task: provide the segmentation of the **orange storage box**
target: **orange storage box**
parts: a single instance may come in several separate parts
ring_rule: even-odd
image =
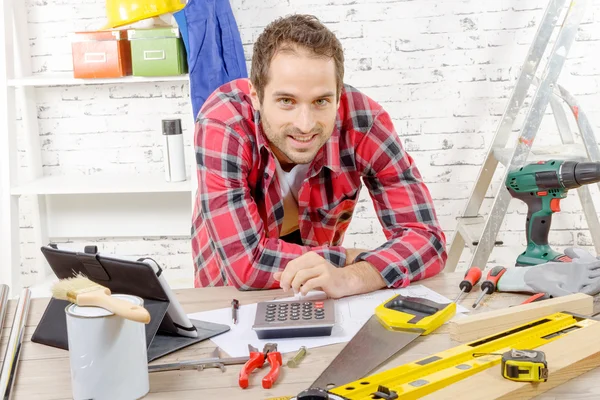
[[[72,44],[73,68],[75,78],[110,78],[127,76],[132,74],[131,50],[130,43],[127,36],[127,30],[111,30],[109,31],[85,32],[76,32]]]

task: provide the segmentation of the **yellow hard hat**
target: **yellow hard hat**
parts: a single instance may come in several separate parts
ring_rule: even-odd
[[[173,13],[179,11],[185,7],[185,0],[106,0],[106,11],[108,23],[103,29],[111,29],[126,25],[142,20],[159,16],[166,13]]]

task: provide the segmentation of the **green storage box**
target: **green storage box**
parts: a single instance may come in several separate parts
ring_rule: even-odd
[[[179,75],[187,73],[187,64],[184,44],[181,38],[178,28],[165,27],[163,28],[135,29],[128,30],[128,37],[131,43],[132,67],[132,74],[135,76],[168,76]]]

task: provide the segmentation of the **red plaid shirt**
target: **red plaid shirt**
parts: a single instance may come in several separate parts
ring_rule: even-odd
[[[283,201],[276,177],[274,156],[270,149],[259,122],[259,114],[251,105],[247,79],[239,79],[223,85],[207,99],[196,121],[195,146],[199,186],[194,209],[192,232],[192,243],[196,287],[231,285],[243,290],[277,288],[279,283],[272,277],[275,272],[283,270],[288,262],[309,251],[314,251],[336,266],[343,267],[346,263],[346,252],[341,245],[357,204],[362,179],[372,199],[387,241],[375,249],[361,253],[353,262],[366,261],[376,268],[390,287],[404,287],[413,281],[433,276],[442,270],[447,257],[445,236],[438,223],[431,197],[412,158],[405,152],[388,113],[369,97],[346,84],[342,94],[336,122],[332,136],[316,155],[298,195],[299,229],[304,245],[291,244],[279,239],[283,218]]]

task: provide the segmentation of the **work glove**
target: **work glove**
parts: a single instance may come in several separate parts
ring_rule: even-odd
[[[581,293],[592,295],[600,293],[600,260],[581,248],[566,248],[564,254],[571,258],[572,262],[550,262],[533,266],[508,268],[498,281],[497,286],[497,291],[512,292],[545,293],[552,297],[558,297],[576,293]]]

